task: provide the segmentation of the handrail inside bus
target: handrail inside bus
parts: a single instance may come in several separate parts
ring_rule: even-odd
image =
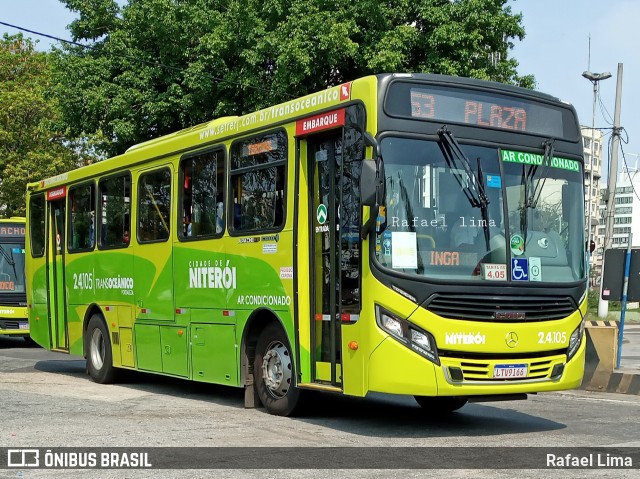
[[[149,185],[145,185],[145,191],[149,197],[161,220],[163,226],[167,232],[168,233],[170,232],[169,228],[159,208],[155,199],[149,190]]]

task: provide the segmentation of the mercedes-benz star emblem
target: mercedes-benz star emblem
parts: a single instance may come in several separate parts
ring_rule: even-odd
[[[508,347],[513,348],[517,347],[518,341],[518,335],[514,332],[508,332],[506,336],[505,340]]]

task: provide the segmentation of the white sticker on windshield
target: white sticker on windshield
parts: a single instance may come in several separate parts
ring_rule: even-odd
[[[396,268],[417,269],[417,240],[415,232],[392,232],[392,267]]]
[[[529,281],[542,281],[541,264],[541,257],[529,257]]]

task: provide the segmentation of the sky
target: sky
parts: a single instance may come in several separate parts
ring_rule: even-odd
[[[522,12],[526,35],[523,40],[513,39],[514,48],[509,54],[519,62],[518,74],[534,74],[538,90],[553,95],[574,105],[582,125],[591,126],[593,119],[593,84],[581,75],[586,70],[596,73],[610,72],[612,77],[599,83],[600,97],[603,109],[598,101],[595,120],[595,128],[606,128],[605,133],[610,134],[614,116],[618,63],[623,63],[621,102],[621,125],[627,132],[621,137],[628,140],[628,144],[622,144],[629,167],[640,166],[640,116],[634,114],[633,108],[640,104],[640,54],[637,47],[637,20],[640,16],[640,0],[509,0],[508,4],[514,13]],[[57,0],[0,0],[0,21],[65,39],[71,39],[66,27],[75,17]],[[49,39],[26,33],[30,38],[39,39],[38,49],[47,50],[53,42]],[[14,34],[19,31],[0,24],[0,32]],[[624,163],[619,149],[619,171]],[[602,157],[608,157],[606,148]]]

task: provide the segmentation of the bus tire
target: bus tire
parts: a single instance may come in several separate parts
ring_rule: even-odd
[[[295,371],[291,349],[285,333],[277,323],[269,323],[258,337],[254,362],[254,383],[259,398],[262,404],[270,414],[281,416],[288,416],[293,414],[298,407],[300,396],[300,390],[294,385],[295,379]]]
[[[468,399],[463,397],[454,397],[442,396],[438,397],[422,396],[414,396],[417,403],[428,413],[451,413],[463,407],[468,401]]]
[[[103,319],[99,314],[94,314],[90,319],[87,327],[85,344],[86,348],[87,371],[93,381],[100,384],[109,384],[114,382],[117,372],[113,365],[113,359],[109,332]]]

